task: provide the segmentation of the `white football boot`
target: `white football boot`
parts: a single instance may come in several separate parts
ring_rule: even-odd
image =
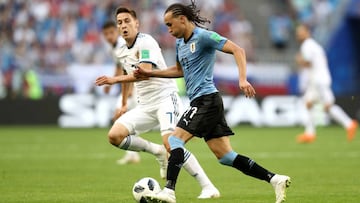
[[[281,203],[285,201],[286,195],[286,188],[288,188],[289,187],[291,182],[290,177],[283,175],[276,175],[278,174],[274,175],[270,181],[270,182],[273,187],[275,191],[276,197],[276,202],[274,203]]]
[[[145,197],[145,201],[146,199],[147,203],[176,203],[176,200],[175,191],[165,187],[165,188],[158,193],[154,194],[150,194],[146,196]]]
[[[196,198],[201,199],[205,199],[216,198],[220,197],[220,193],[218,189],[213,185],[211,185],[211,186],[203,188],[200,195]]]
[[[120,165],[132,164],[139,163],[140,161],[140,156],[138,152],[132,151],[126,151],[125,156],[120,159],[115,162]]]

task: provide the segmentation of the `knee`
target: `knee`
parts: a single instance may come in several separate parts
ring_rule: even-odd
[[[164,146],[168,153],[169,151],[169,154],[171,150],[170,147],[169,141],[168,141],[170,134],[165,134],[167,135],[163,135],[162,139],[163,143]]]
[[[108,133],[108,137],[109,143],[115,146],[119,146],[124,138],[125,137],[123,137],[119,134],[111,131]]]
[[[168,152],[169,152],[170,154],[171,150],[170,146],[168,142],[164,142],[163,144],[165,148],[167,151]]]

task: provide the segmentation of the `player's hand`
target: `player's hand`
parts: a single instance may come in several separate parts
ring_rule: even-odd
[[[239,86],[241,90],[245,95],[246,97],[251,98],[255,96],[256,92],[255,90],[250,83],[246,80],[242,81],[240,81],[239,84]]]
[[[102,77],[98,77],[95,82],[96,85],[98,86],[107,85],[111,85],[115,83],[116,83],[116,81],[113,77],[101,76]]]
[[[126,113],[128,109],[127,106],[128,105],[123,105],[120,110],[120,116],[121,116]]]
[[[105,94],[109,94],[111,87],[112,86],[108,85],[104,87],[104,92]]]
[[[301,54],[302,53],[297,53],[295,57],[295,62],[300,68],[304,68],[305,65],[304,64],[306,63],[304,59]]]
[[[134,71],[133,74],[135,78],[146,79],[151,76],[151,71],[148,71],[138,66]]]
[[[117,121],[116,120],[127,112],[127,105],[122,106],[120,109],[116,109],[116,110],[112,119],[113,122]]]
[[[120,109],[116,109],[112,119],[112,122],[115,122],[121,115],[121,110]]]

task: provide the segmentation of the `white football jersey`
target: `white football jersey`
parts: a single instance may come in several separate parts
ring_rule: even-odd
[[[132,47],[128,47],[124,44],[116,49],[116,57],[120,64],[128,74],[132,74],[136,67],[140,63],[149,63],[153,64],[153,69],[166,69],[167,67],[160,48],[158,44],[154,38],[147,34],[142,33],[138,33],[138,34]],[[171,93],[178,92],[178,90],[174,79],[158,78],[153,77],[148,80],[134,82],[134,85],[139,105],[146,105],[157,104],[164,99],[169,97]]]
[[[308,73],[309,78],[308,79],[309,85],[331,85],[331,77],[330,72],[328,67],[328,63],[324,49],[315,40],[311,38],[307,38],[301,45],[301,49],[300,47],[301,54],[305,60],[311,63],[311,66]]]

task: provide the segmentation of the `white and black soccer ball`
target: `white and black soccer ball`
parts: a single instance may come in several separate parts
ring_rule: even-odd
[[[146,177],[137,181],[134,185],[132,191],[133,195],[135,199],[138,203],[146,203],[146,201],[144,198],[144,196],[154,193],[156,193],[160,192],[161,189],[159,183],[154,179],[150,177]]]

